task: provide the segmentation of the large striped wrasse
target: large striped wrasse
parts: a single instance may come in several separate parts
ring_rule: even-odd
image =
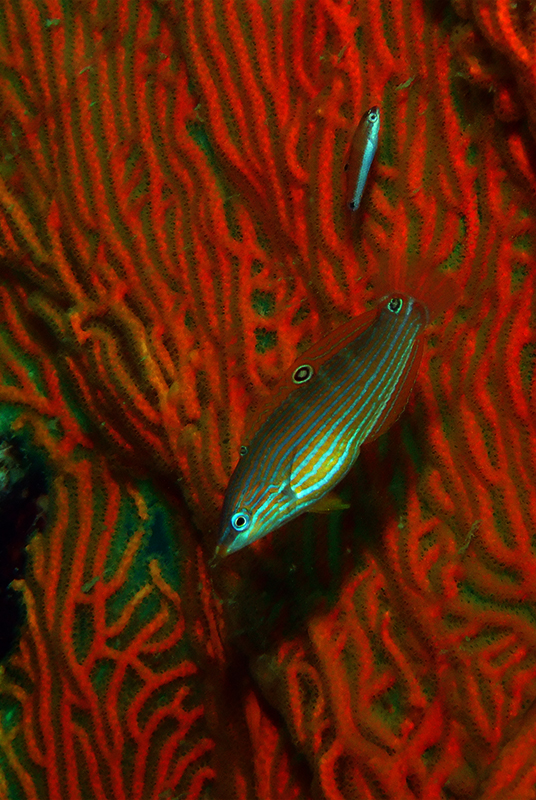
[[[243,548],[307,510],[328,510],[323,504],[332,489],[347,473],[358,457],[361,445],[374,439],[390,427],[405,407],[420,363],[427,316],[427,309],[412,297],[397,294],[383,298],[377,306],[336,329],[306,351],[294,363],[277,386],[258,418],[256,428],[241,447],[241,457],[231,477],[224,500],[216,556],[220,558]]]
[[[348,158],[345,168],[347,175],[346,202],[350,211],[355,211],[359,208],[369,174],[378,145],[380,126],[380,110],[378,106],[374,106],[363,115],[353,135],[348,154]]]

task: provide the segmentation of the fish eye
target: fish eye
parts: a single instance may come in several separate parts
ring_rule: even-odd
[[[236,531],[241,532],[245,530],[249,527],[250,523],[250,519],[249,514],[244,511],[239,511],[231,516],[231,525]]]
[[[401,310],[403,306],[403,302],[402,298],[398,297],[394,297],[389,300],[387,306],[388,310],[394,313],[398,314]]]
[[[310,380],[314,373],[313,368],[309,365],[305,364],[300,366],[295,369],[292,375],[292,379],[294,383],[299,385],[304,383]]]
[[[249,449],[245,446],[241,446],[239,452],[240,456],[242,457],[247,454],[248,450]]]

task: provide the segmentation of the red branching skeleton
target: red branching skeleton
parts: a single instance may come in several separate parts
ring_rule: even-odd
[[[50,473],[48,525],[30,541],[27,574],[17,582],[28,613],[21,639],[0,675],[0,794],[21,798],[147,800],[162,798],[502,798],[531,799],[535,784],[536,622],[536,508],[534,108],[536,73],[527,38],[536,21],[530,4],[456,2],[457,13],[416,0],[272,0],[121,0],[65,4],[55,0],[5,0],[0,16],[0,321],[0,397],[10,430],[25,431],[46,457]],[[263,398],[302,348],[366,306],[380,286],[401,289],[417,273],[431,289],[446,273],[458,288],[447,311],[433,321],[409,411],[379,444],[364,450],[344,488],[352,507],[336,517],[304,517],[210,574],[217,512],[240,446],[246,412]],[[354,122],[374,103],[382,108],[381,145],[357,221],[344,210],[344,158]]]

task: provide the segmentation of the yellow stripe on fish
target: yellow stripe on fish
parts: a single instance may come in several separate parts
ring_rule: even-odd
[[[241,449],[241,457],[230,480],[224,500],[216,556],[222,557],[241,549],[319,503],[347,473],[358,457],[361,445],[376,438],[393,424],[405,407],[419,366],[427,317],[426,307],[413,298],[398,294],[384,298],[374,309],[339,327],[308,350],[289,369],[260,413],[255,430]]]

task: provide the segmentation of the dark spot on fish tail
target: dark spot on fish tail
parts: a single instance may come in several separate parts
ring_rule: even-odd
[[[398,314],[401,310],[403,306],[403,302],[402,298],[398,297],[392,297],[389,301],[387,306],[388,310],[394,313]]]

